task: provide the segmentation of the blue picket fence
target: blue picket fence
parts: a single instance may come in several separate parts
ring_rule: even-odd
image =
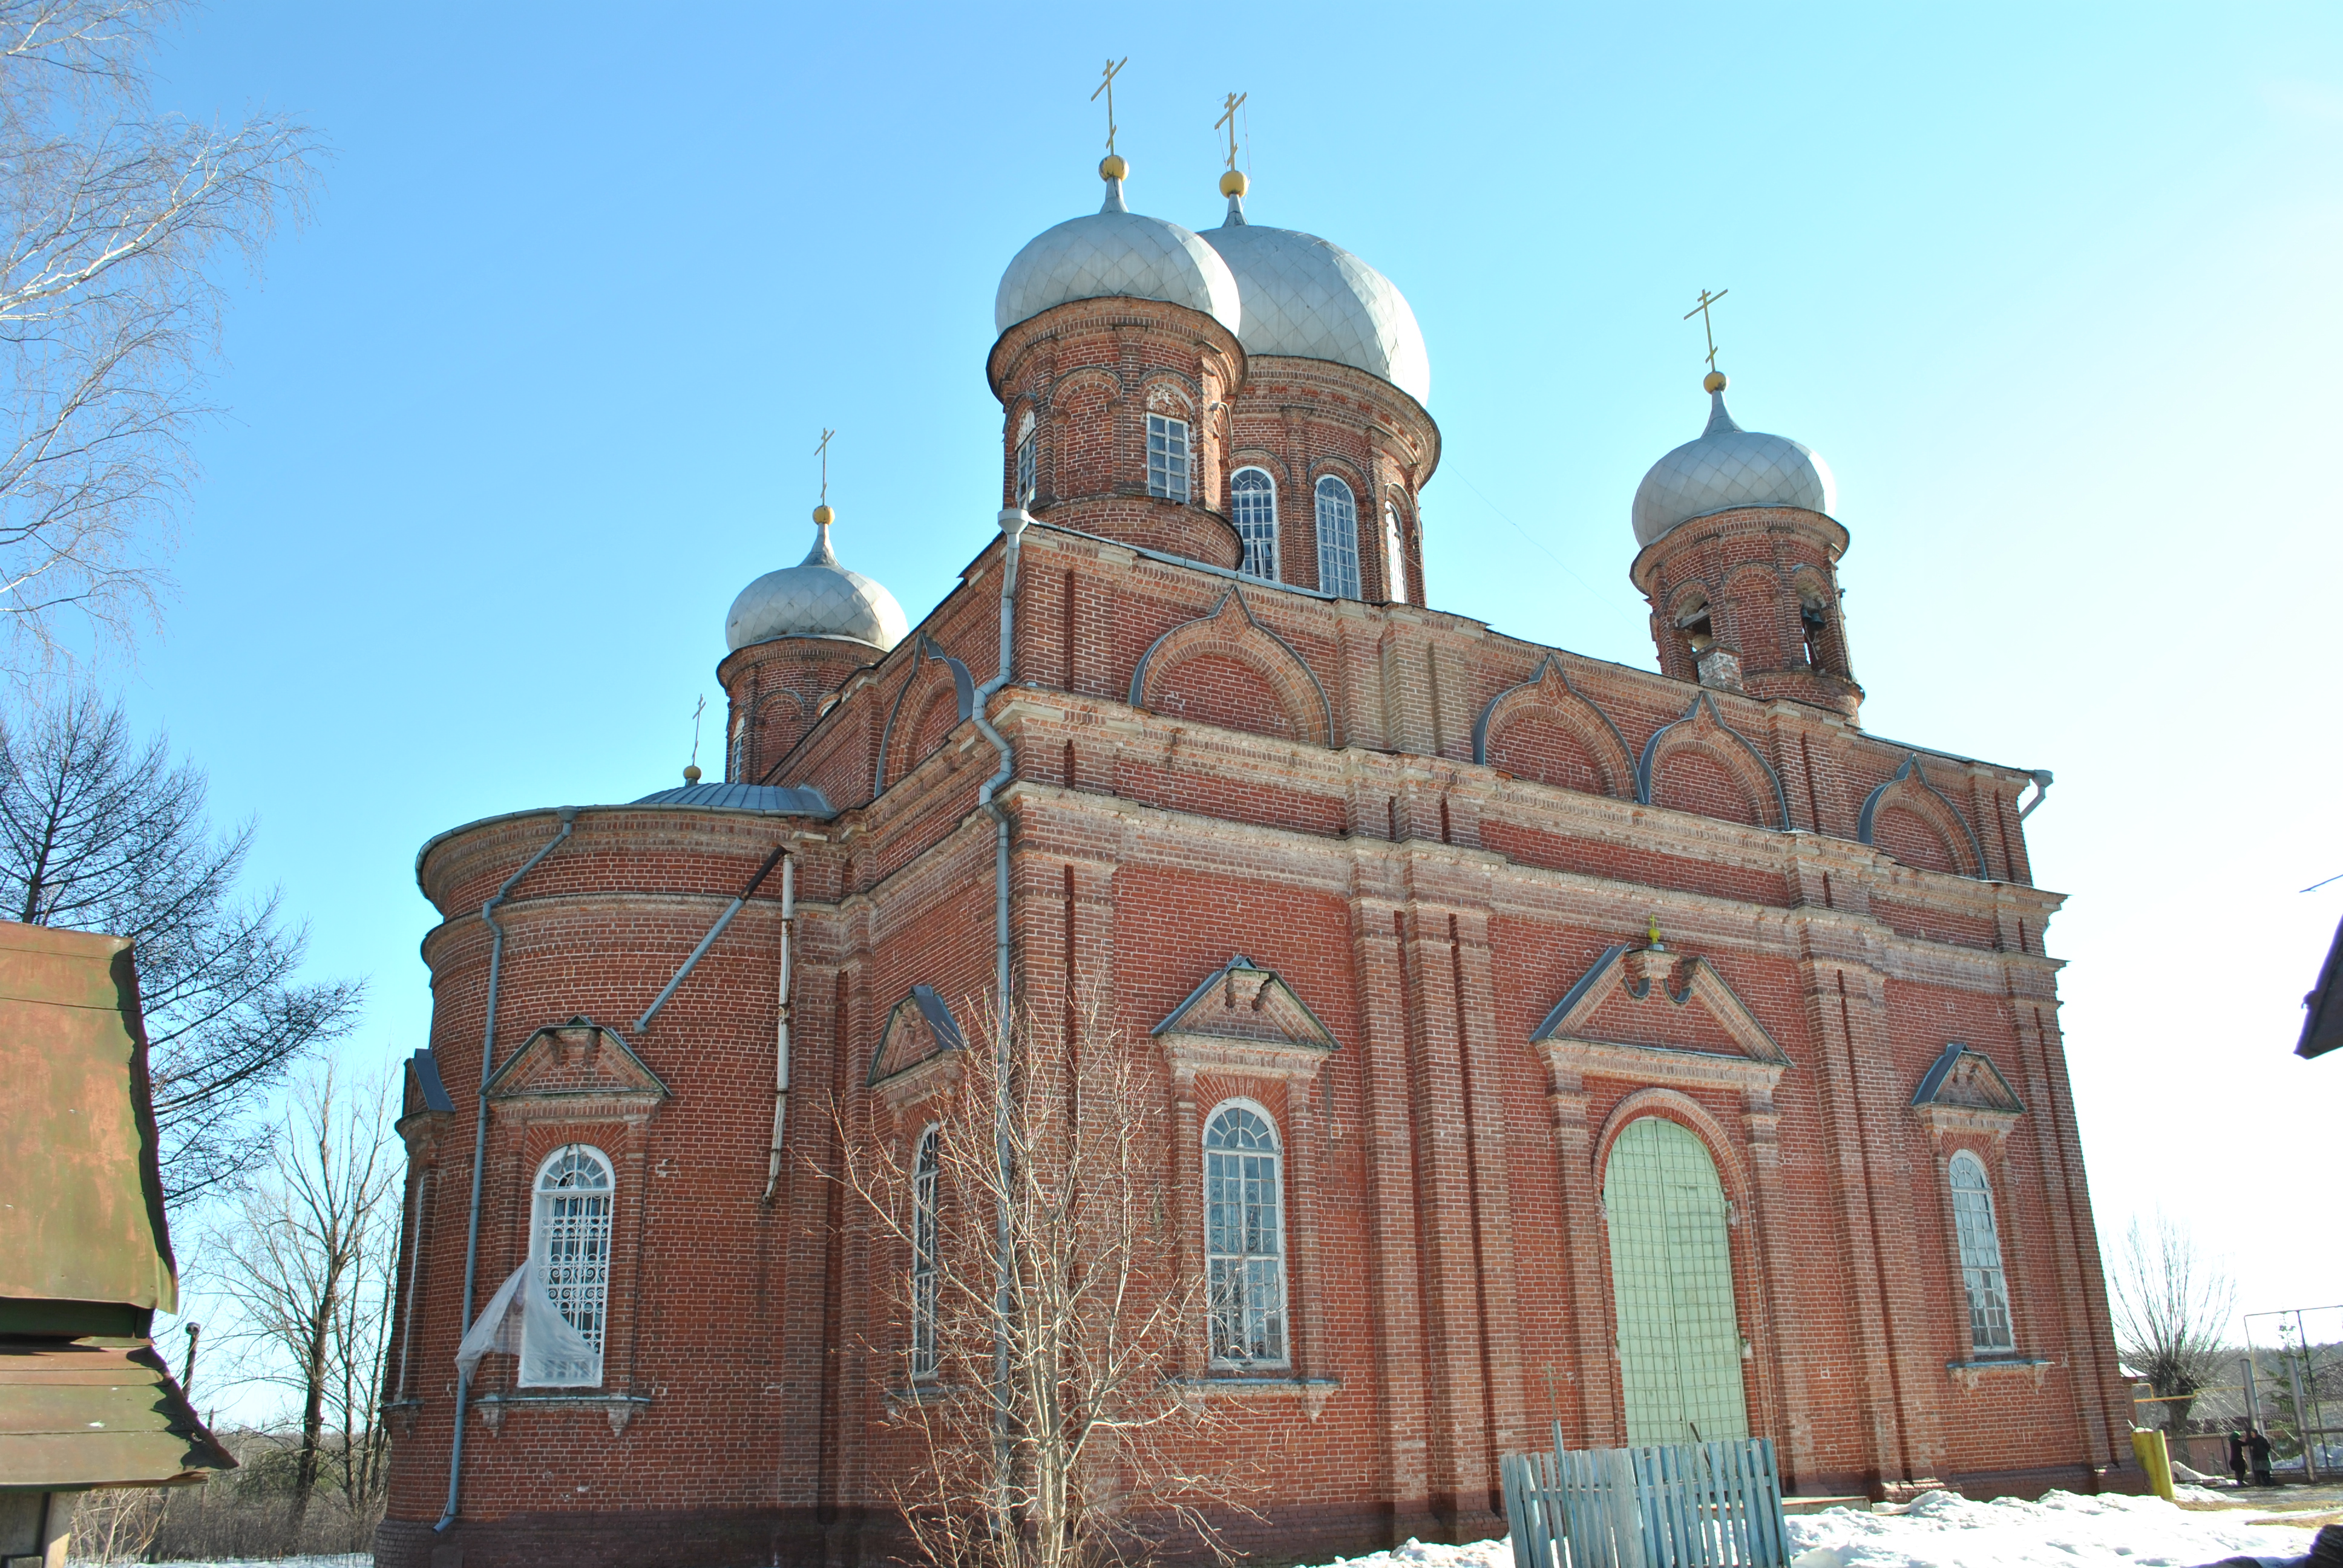
[[[1574,1451],[1561,1447],[1559,1430],[1555,1452],[1507,1454],[1500,1463],[1516,1568],[1784,1568],[1789,1558],[1775,1453],[1770,1439]]]

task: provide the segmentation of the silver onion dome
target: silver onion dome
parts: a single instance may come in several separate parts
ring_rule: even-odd
[[[1723,377],[1717,376],[1711,389],[1712,413],[1703,436],[1667,453],[1645,474],[1634,498],[1631,519],[1639,547],[1648,546],[1687,519],[1739,508],[1793,508],[1829,515],[1835,510],[1836,494],[1835,478],[1821,456],[1802,443],[1780,436],[1743,430],[1731,417],[1724,399]]]
[[[1332,361],[1356,367],[1396,386],[1422,405],[1429,402],[1430,366],[1423,335],[1410,306],[1387,278],[1360,258],[1323,239],[1298,231],[1248,224],[1240,194],[1232,192],[1225,224],[1201,236],[1225,260],[1238,285],[1242,317],[1240,338],[1246,352]]]
[[[784,637],[830,637],[866,643],[884,653],[908,634],[908,620],[895,598],[877,581],[840,567],[830,543],[828,506],[818,510],[816,543],[800,565],[768,572],[754,580],[737,596],[727,617],[726,634],[729,650]]]
[[[996,297],[996,330],[1001,332],[1057,305],[1087,298],[1121,297],[1163,301],[1210,315],[1233,332],[1240,329],[1239,286],[1219,254],[1195,234],[1173,223],[1128,212],[1119,176],[1108,178],[1105,202],[1098,213],[1063,222],[1037,236],[1019,252],[1001,278]]]

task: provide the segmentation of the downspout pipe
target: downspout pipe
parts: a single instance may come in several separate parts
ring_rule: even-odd
[[[791,980],[795,856],[782,860],[782,874],[776,1054],[776,1097],[767,1184],[762,1201],[769,1205],[774,1201],[780,1171],[790,1074]]]
[[[999,1191],[996,1221],[997,1280],[994,1375],[996,1464],[1005,1470],[1009,1441],[1009,1367],[1007,1330],[1011,1305],[1010,1190],[1011,1176],[1010,1101],[1011,872],[1009,818],[997,795],[1014,777],[1014,750],[988,719],[989,699],[1010,683],[1013,669],[1014,618],[1021,535],[1033,520],[1021,504],[998,514],[1005,543],[1000,618],[998,670],[974,694],[973,719],[983,737],[997,751],[1001,766],[980,788],[977,805],[994,818],[996,828],[995,926],[995,997],[997,1009],[994,1110]]]
[[[488,1089],[495,1069],[494,1046],[505,933],[494,914],[518,883],[572,835],[578,808],[566,806],[559,810],[560,831],[508,879],[481,907],[480,917],[492,931],[492,940],[468,1211],[461,1320],[464,1332],[469,1331],[473,1315],[488,1121]],[[462,1371],[458,1386],[447,1505],[434,1533],[447,1531],[458,1517],[470,1372]]]
[[[2054,775],[2050,769],[2036,769],[2031,774],[2031,780],[2036,791],[2035,798],[2031,802],[2023,806],[2018,814],[2021,822],[2041,805],[2048,789],[2054,781]]]

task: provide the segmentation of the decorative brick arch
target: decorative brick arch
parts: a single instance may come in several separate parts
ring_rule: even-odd
[[[1150,708],[1150,696],[1180,664],[1199,657],[1218,656],[1239,663],[1262,680],[1300,738],[1316,745],[1333,745],[1331,706],[1315,673],[1290,645],[1255,619],[1242,590],[1232,585],[1211,613],[1172,628],[1156,640],[1140,658],[1131,677],[1128,701],[1132,708]]]
[[[1724,1125],[1700,1103],[1678,1091],[1650,1086],[1627,1094],[1613,1110],[1593,1144],[1592,1175],[1596,1191],[1600,1193],[1611,1147],[1630,1122],[1647,1116],[1659,1116],[1681,1124],[1701,1140],[1717,1170],[1728,1199],[1745,1214],[1751,1209],[1748,1176]]]
[[[1605,793],[1620,799],[1635,799],[1637,778],[1634,759],[1614,721],[1594,703],[1574,687],[1559,658],[1549,653],[1530,678],[1499,692],[1483,709],[1473,732],[1473,761],[1488,766],[1490,743],[1515,719],[1534,715],[1557,724],[1580,744],[1593,763]]]
[[[1641,804],[1653,805],[1659,779],[1668,757],[1686,748],[1696,748],[1719,762],[1745,790],[1760,825],[1788,830],[1791,825],[1785,791],[1773,767],[1751,742],[1725,724],[1708,692],[1698,695],[1679,719],[1660,728],[1648,739],[1637,764],[1636,798]]]
[[[1981,847],[1973,829],[1951,800],[1936,788],[1917,763],[1916,754],[1909,751],[1892,777],[1873,789],[1865,800],[1858,818],[1858,841],[1874,847],[1881,813],[1889,809],[1904,810],[1928,827],[1941,841],[1956,874],[1982,878],[1984,862]]]
[[[924,631],[919,635],[910,668],[891,707],[881,736],[873,789],[874,798],[886,789],[892,760],[896,778],[909,772],[924,755],[916,750],[920,731],[935,699],[948,692],[957,697],[958,722],[972,716],[974,682],[963,662],[945,653]],[[910,701],[915,689],[921,694],[916,702]]]

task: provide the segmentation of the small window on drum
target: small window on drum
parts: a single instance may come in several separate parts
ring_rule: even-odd
[[[1674,624],[1693,661],[1696,662],[1715,642],[1711,604],[1705,593],[1696,588],[1680,601],[1674,616]]]
[[[1360,595],[1356,506],[1352,490],[1342,479],[1330,476],[1320,478],[1314,489],[1320,591],[1336,597],[1356,599]]]
[[[1190,469],[1189,427],[1185,421],[1151,414],[1147,417],[1149,495],[1185,504],[1190,497],[1189,475]]]
[[[1819,586],[1808,581],[1798,584],[1801,628],[1805,661],[1810,670],[1824,671],[1827,668],[1825,641],[1829,624],[1827,609],[1823,592]]]
[[[1277,502],[1274,480],[1266,470],[1251,467],[1239,469],[1231,478],[1232,518],[1243,544],[1243,556],[1240,568],[1244,574],[1270,581],[1279,580]]]
[[[1395,507],[1387,501],[1384,509],[1384,529],[1386,598],[1389,602],[1402,604],[1409,602],[1407,580],[1407,563],[1403,527]]]

